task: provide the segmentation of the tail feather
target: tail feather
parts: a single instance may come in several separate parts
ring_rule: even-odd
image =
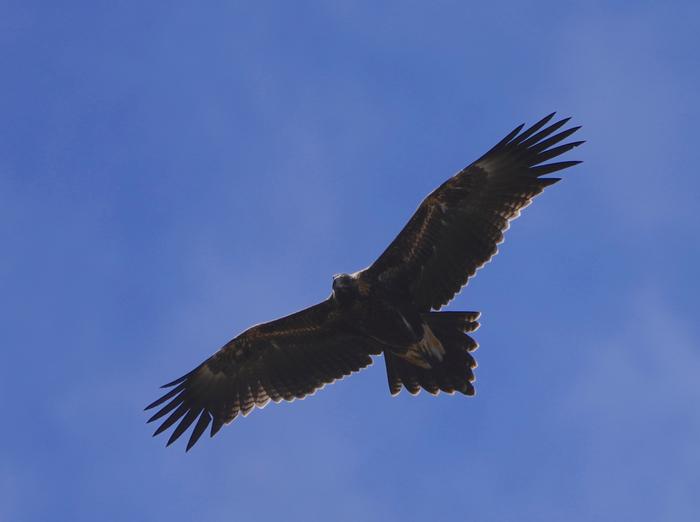
[[[478,329],[479,312],[429,312],[421,315],[445,349],[445,353],[441,361],[431,360],[431,368],[425,368],[412,364],[406,359],[385,351],[385,358],[389,388],[392,395],[397,395],[404,386],[413,395],[417,394],[421,388],[434,395],[441,391],[451,394],[457,391],[466,395],[475,395],[473,371],[477,365],[472,353],[479,344],[466,333]]]

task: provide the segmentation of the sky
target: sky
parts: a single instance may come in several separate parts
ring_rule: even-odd
[[[283,520],[669,521],[700,521],[700,328],[697,319],[699,249],[697,123],[699,119],[698,2],[270,2],[0,2],[0,241],[0,330],[4,359],[0,367],[0,521]],[[246,327],[290,313],[328,297],[334,273],[355,271],[369,265],[397,233],[425,195],[523,121],[530,124],[554,109],[584,128],[576,135],[588,141],[566,157],[584,160],[514,221],[499,254],[447,308],[482,311],[476,397],[389,395],[383,361],[302,401],[270,406],[234,423],[185,454],[183,439],[166,449],[142,409],[159,395],[158,386],[185,373]]]

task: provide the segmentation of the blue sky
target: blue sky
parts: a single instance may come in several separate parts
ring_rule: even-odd
[[[0,368],[4,428],[0,437],[0,520],[174,520],[410,520],[698,520],[700,516],[700,329],[696,320],[699,252],[697,122],[700,118],[697,25],[700,9],[695,2],[509,2],[478,6],[465,2],[208,2],[0,2],[0,65],[3,75],[0,103],[0,312],[5,360]],[[247,326],[283,315],[327,297],[332,274],[364,268],[379,254],[430,190],[487,149],[519,122],[532,122],[553,110],[572,116],[588,143],[570,155],[586,162],[535,202],[511,228],[501,252],[449,307],[482,310],[476,398],[389,396],[382,362],[303,401],[270,407],[232,424],[185,455],[182,443],[165,450],[163,437],[153,439],[142,408],[157,396],[157,386],[184,373]]]

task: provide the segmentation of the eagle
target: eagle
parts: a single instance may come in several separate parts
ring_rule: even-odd
[[[551,123],[554,112],[523,131],[524,124],[518,126],[481,157],[444,182],[421,202],[411,219],[372,265],[355,273],[334,275],[331,294],[326,300],[285,317],[253,326],[240,334],[190,372],[161,387],[169,390],[145,409],[159,408],[148,422],[164,419],[155,431],[154,437],[177,423],[166,444],[171,445],[194,423],[185,451],[190,450],[209,426],[212,438],[227,423],[269,403],[301,399],[335,381],[371,365],[374,356],[383,354],[390,393],[395,396],[404,388],[413,396],[422,389],[433,395],[440,393],[474,395],[474,379],[476,341],[469,335],[479,327],[479,311],[440,311],[467,283],[472,276],[495,255],[509,224],[538,194],[561,179],[543,176],[577,165],[580,161],[547,162],[585,142],[577,141],[559,144],[580,129],[576,126],[563,130],[570,118]]]

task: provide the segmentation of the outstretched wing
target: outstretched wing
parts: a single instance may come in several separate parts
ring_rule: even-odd
[[[275,402],[288,401],[307,396],[323,386],[371,364],[370,354],[377,354],[381,351],[372,341],[354,334],[344,326],[342,319],[332,301],[328,300],[286,317],[253,327],[241,334],[188,374],[164,386],[173,388],[145,409],[162,406],[148,421],[155,421],[169,414],[155,432],[155,436],[180,421],[168,440],[168,446],[177,439],[196,421],[187,446],[188,451],[211,423],[211,436],[215,435],[223,425],[230,422],[240,414],[246,415],[256,407],[262,408],[271,400]]]
[[[519,216],[521,210],[548,186],[557,182],[560,178],[544,178],[540,177],[580,163],[578,160],[542,164],[579,145],[582,141],[555,146],[581,127],[575,127],[556,133],[570,118],[564,119],[546,127],[554,115],[552,113],[522,133],[523,124],[515,129],[483,156],[448,180],[426,197],[407,224],[382,255],[362,275],[380,281],[390,288],[409,292],[412,300],[419,310],[438,309],[449,302],[475,272],[495,255],[511,220]]]

